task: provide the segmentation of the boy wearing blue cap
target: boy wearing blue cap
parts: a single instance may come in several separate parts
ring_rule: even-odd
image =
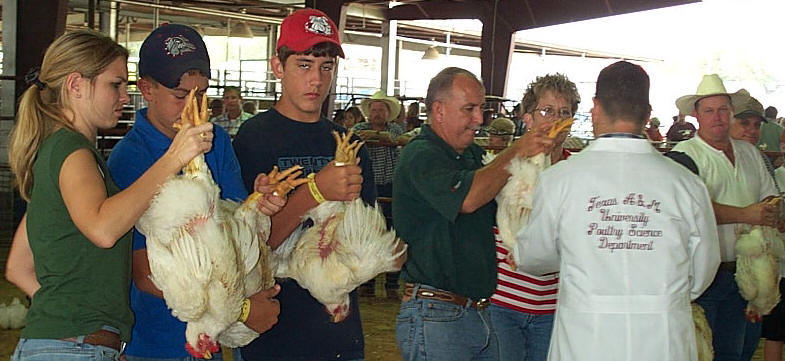
[[[207,90],[210,62],[206,47],[200,35],[191,27],[170,23],[156,29],[147,37],[140,50],[138,87],[149,106],[137,111],[134,127],[113,149],[108,164],[114,179],[120,188],[126,188],[142,175],[159,158],[163,155],[177,131],[173,124],[178,123],[190,89],[197,88],[197,100]],[[161,292],[151,281],[145,237],[134,228],[132,264],[133,280],[130,293],[130,302],[135,318],[131,339],[126,349],[127,361],[168,360],[196,360],[184,349],[186,324],[171,315]],[[204,156],[224,199],[241,200],[248,195],[241,178],[239,165],[231,145],[230,136],[220,127],[215,125],[212,149]],[[251,297],[251,314],[245,324],[259,332],[267,331],[276,322],[279,311],[278,301],[272,298],[279,291],[277,287],[262,291]],[[283,200],[277,197],[268,199],[279,207],[283,205]],[[219,360],[223,358],[218,352],[212,359]]]

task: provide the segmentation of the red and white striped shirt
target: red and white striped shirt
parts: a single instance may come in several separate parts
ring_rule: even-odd
[[[508,254],[508,250],[502,246],[502,241],[498,233],[498,229],[494,227],[496,246],[498,279],[497,288],[491,299],[492,303],[518,311],[533,314],[551,314],[555,312],[557,300],[559,278],[557,273],[541,276],[536,276],[513,270],[505,260]],[[562,160],[566,159],[572,154],[564,148],[562,154]]]
[[[555,312],[559,280],[557,273],[543,276],[536,276],[512,270],[509,264],[505,262],[508,251],[501,245],[502,241],[498,234],[498,230],[494,228],[495,233],[498,277],[497,288],[491,299],[492,303],[518,311],[533,314],[550,314]]]

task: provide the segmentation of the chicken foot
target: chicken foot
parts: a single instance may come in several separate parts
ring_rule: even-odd
[[[300,185],[308,182],[307,178],[296,179],[302,174],[302,166],[296,165],[281,172],[278,171],[278,167],[274,166],[272,171],[268,174],[269,181],[269,185],[276,185],[273,190],[272,194],[279,197],[284,197],[293,189]],[[264,194],[255,191],[245,200],[244,205],[249,205],[258,201]]]
[[[204,105],[200,108],[195,95],[198,88],[195,88],[190,91],[186,99],[186,104],[182,111],[180,119],[180,123],[174,123],[173,127],[179,130],[185,123],[196,126],[208,123],[207,102],[207,94],[203,94],[201,103]],[[188,174],[195,174],[199,169],[199,165],[197,164],[195,158],[188,163],[184,169],[184,172]],[[203,138],[207,135],[203,133],[199,135]]]
[[[357,153],[364,142],[356,141],[351,141],[351,137],[355,133],[351,130],[344,134],[340,134],[334,131],[333,135],[337,143],[335,155],[335,166],[343,166],[349,164],[355,164]]]
[[[574,118],[566,118],[559,120],[555,121],[550,128],[547,137],[553,139],[559,134],[564,131],[569,131],[574,122]]]

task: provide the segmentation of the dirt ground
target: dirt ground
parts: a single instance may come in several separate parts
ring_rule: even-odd
[[[366,361],[400,361],[401,359],[396,345],[394,336],[395,318],[398,311],[398,303],[384,299],[374,298],[361,298],[360,304],[366,345]],[[0,330],[0,361],[9,360],[19,338],[19,330]],[[2,278],[0,282],[0,303],[8,303],[15,297],[25,298],[22,292]],[[762,361],[762,347],[762,340],[752,361]],[[231,361],[231,353],[227,351],[225,360]],[[381,290],[377,290],[378,295]],[[384,282],[376,282],[380,284]]]
[[[366,345],[366,361],[400,361],[400,356],[395,341],[394,335],[395,317],[398,311],[399,303],[377,298],[361,298],[360,306]],[[0,361],[8,361],[13,352],[19,339],[20,330],[6,330],[0,329]],[[14,297],[18,297],[27,303],[23,293],[15,287],[6,281],[4,277],[0,277],[0,303],[9,303]],[[231,352],[225,352],[225,360],[231,361]]]

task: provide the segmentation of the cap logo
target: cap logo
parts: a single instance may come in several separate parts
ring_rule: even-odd
[[[196,46],[183,36],[179,35],[177,36],[170,37],[165,40],[165,44],[167,52],[171,57],[175,57],[187,53],[192,52],[196,50]]]
[[[333,34],[332,29],[329,24],[328,19],[324,16],[310,16],[309,20],[305,24],[305,30],[312,33],[329,36]]]

